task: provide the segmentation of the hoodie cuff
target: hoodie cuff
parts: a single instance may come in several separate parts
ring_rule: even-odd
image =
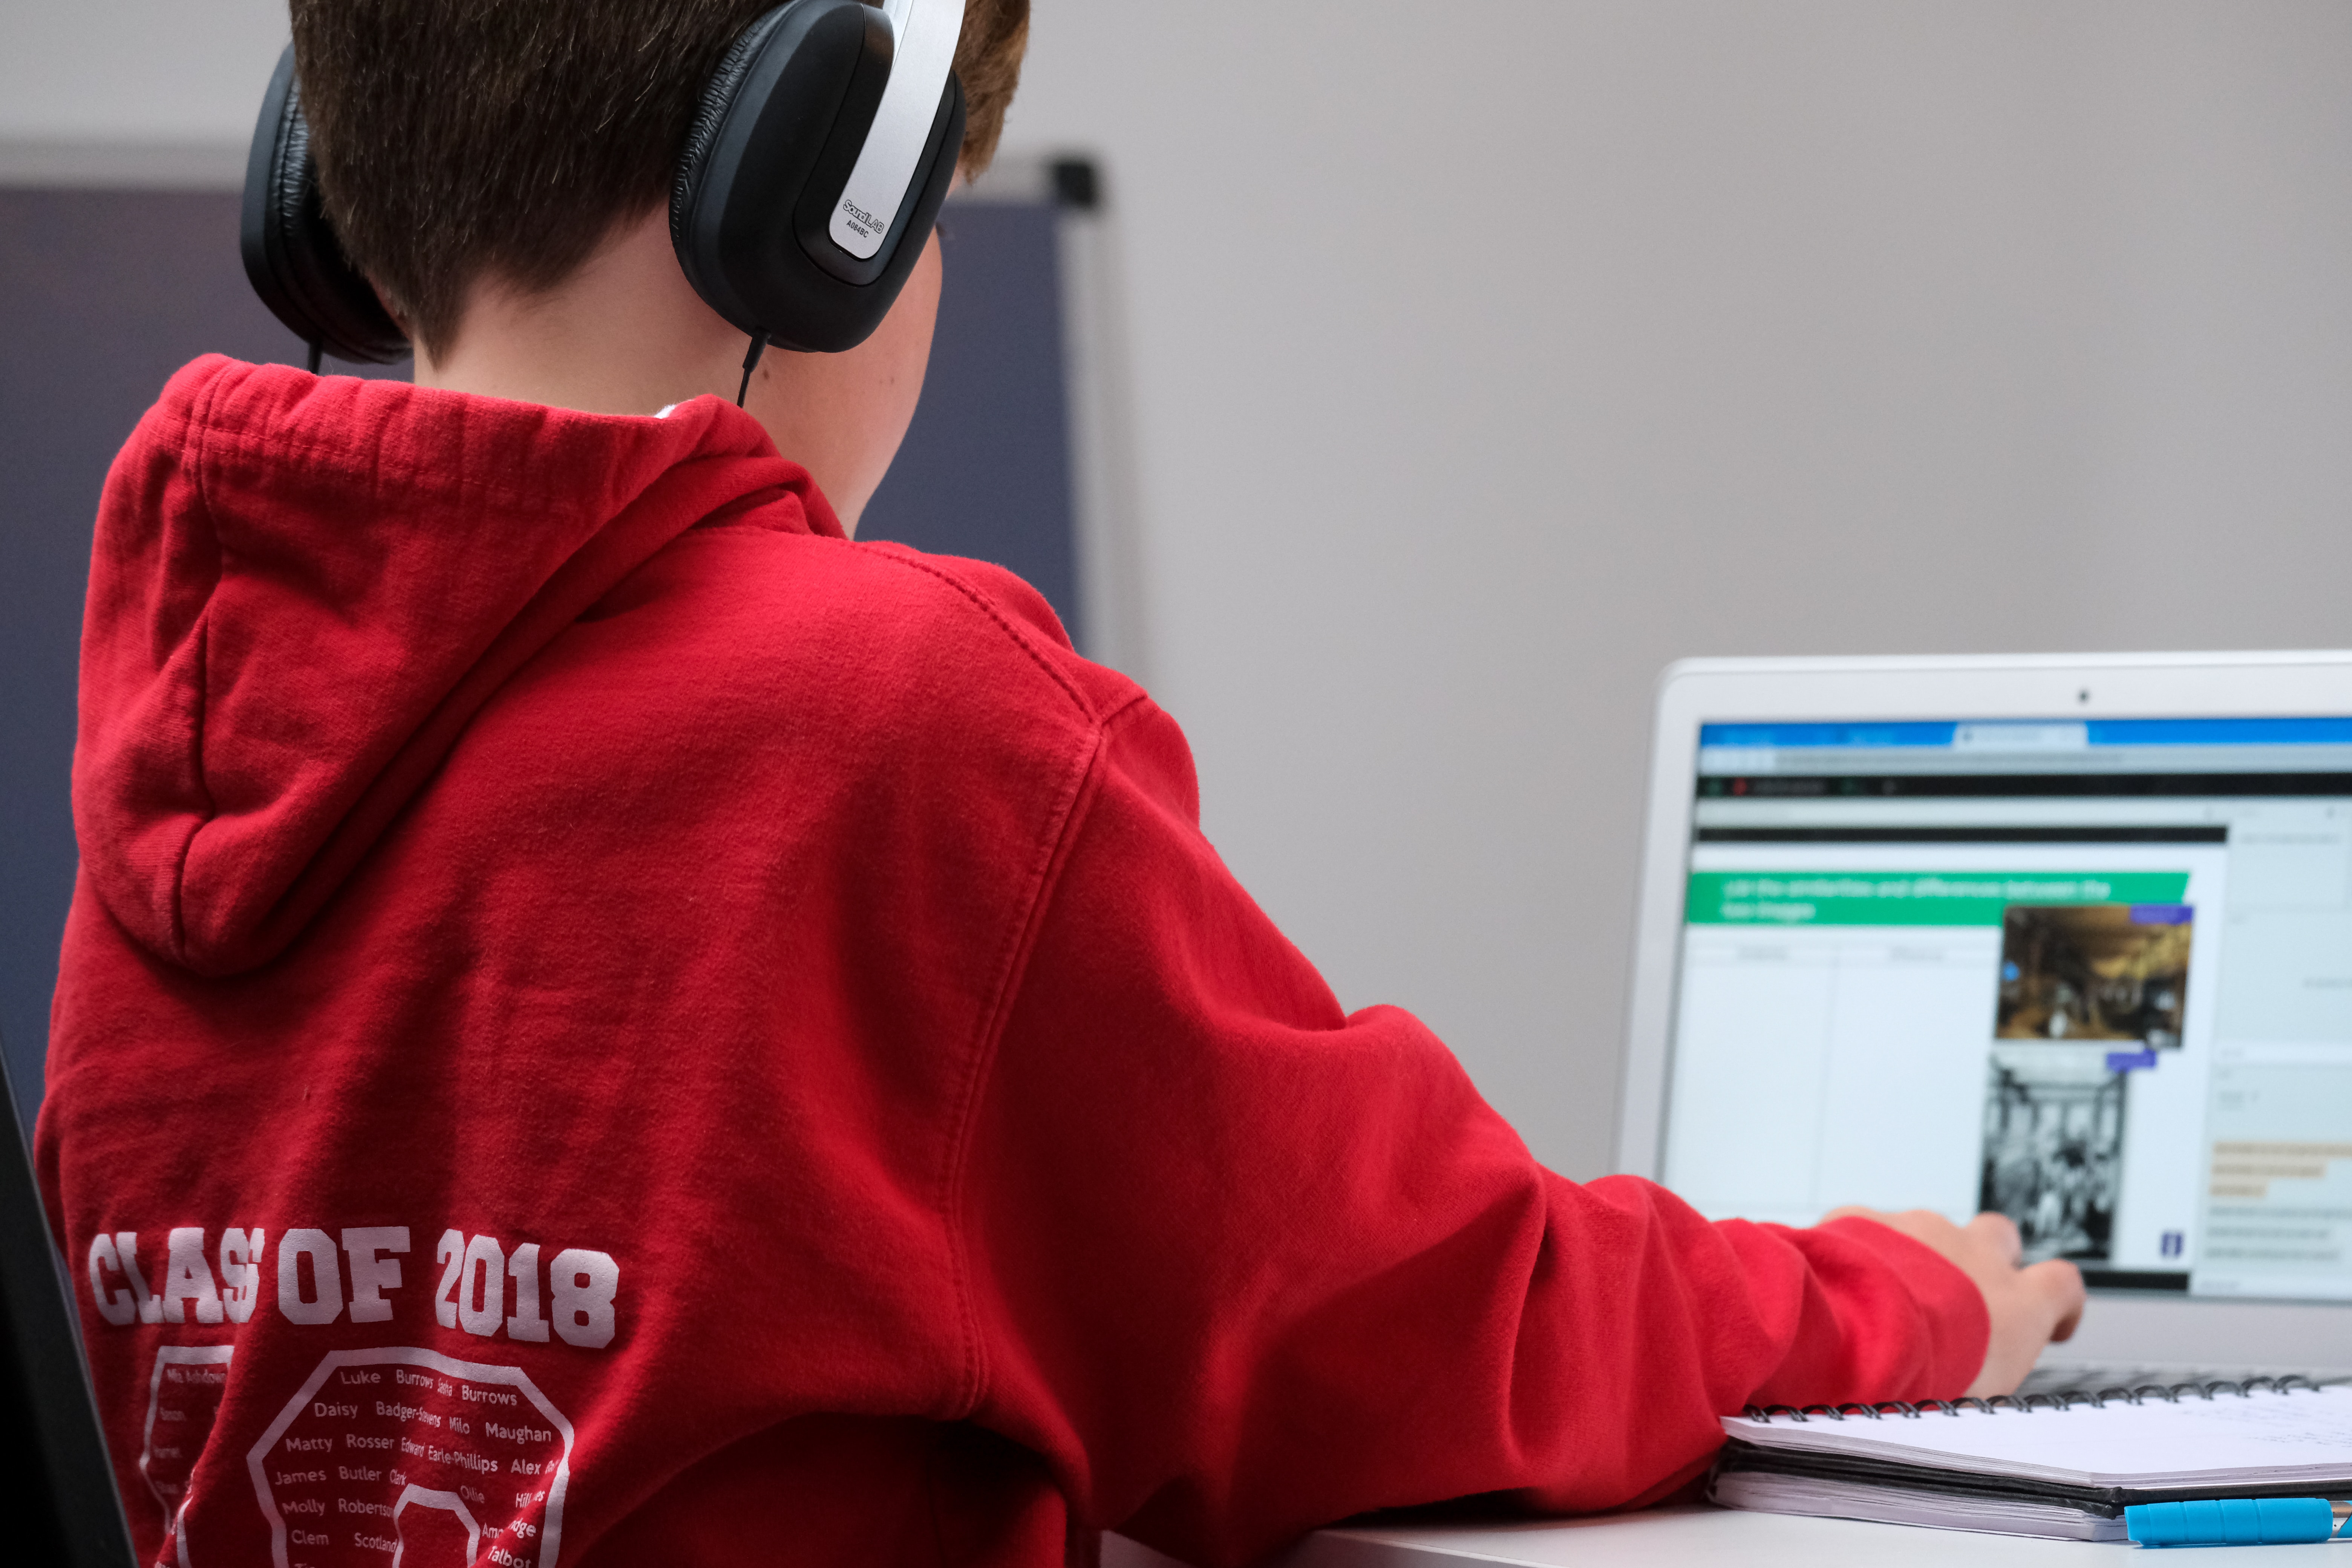
[[[1927,1332],[1925,1382],[1930,1392],[1917,1397],[1949,1398],[1962,1394],[1982,1368],[1990,1344],[1990,1319],[1981,1290],[1962,1269],[1920,1241],[1886,1225],[1851,1215],[1821,1226],[1863,1247],[1894,1273],[1919,1307]]]
[[[1954,1398],[1963,1394],[1982,1365],[1990,1337],[1990,1318],[1980,1292],[1966,1273],[1925,1245],[1874,1221],[1850,1216],[1801,1231],[1766,1226],[1803,1256],[1806,1264],[1798,1326],[1786,1358],[1751,1397],[1756,1404],[1809,1405]]]

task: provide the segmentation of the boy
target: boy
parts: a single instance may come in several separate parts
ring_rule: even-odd
[[[2021,1270],[1999,1222],[1848,1215],[1810,1231],[1707,1222],[1639,1180],[1572,1185],[1541,1169],[1416,1020],[1389,1008],[1346,1015],[1200,837],[1190,759],[1175,725],[1127,680],[1076,658],[1042,601],[999,570],[850,540],[915,407],[940,281],[935,248],[871,341],[834,357],[770,353],[735,409],[745,341],[698,299],[671,252],[662,198],[701,84],[757,0],[296,0],[295,42],[331,215],[417,348],[415,388],[202,361],[176,376],[110,478],[92,568],[75,788],[84,870],[67,938],[38,1149],[55,1229],[76,1266],[96,1386],[142,1552],[188,1563],[1083,1562],[1111,1525],[1193,1560],[1238,1563],[1354,1511],[1500,1490],[1546,1509],[1604,1509],[1665,1494],[1697,1472],[1741,1404],[1930,1397],[2010,1387],[2080,1304],[2066,1265]],[[1023,0],[971,0],[958,64],[971,106],[965,168],[985,163],[1019,66]]]

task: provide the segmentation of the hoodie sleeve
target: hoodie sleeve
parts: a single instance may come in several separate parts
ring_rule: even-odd
[[[1603,1510],[1662,1494],[1695,1473],[1722,1439],[1716,1417],[1748,1404],[1956,1395],[1976,1373],[1989,1330],[1981,1299],[1960,1272],[1897,1232],[1857,1220],[1806,1230],[1704,1219],[1661,1188],[1627,1176],[1576,1185],[1540,1167],[1429,1029],[1393,1007],[1344,1015],[1324,982],[1241,889],[1199,831],[1190,756],[1172,721],[1145,702],[1114,724],[974,1113],[960,1203],[983,1381],[974,1419],[1044,1454],[1079,1517],[1204,1564],[1246,1562],[1309,1528],[1369,1510],[1502,1491],[1543,1510]]]

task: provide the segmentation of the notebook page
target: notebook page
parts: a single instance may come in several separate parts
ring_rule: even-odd
[[[2244,1396],[2223,1392],[2209,1401],[2190,1394],[2175,1404],[2151,1398],[2137,1406],[2112,1399],[2106,1405],[1941,1414],[1834,1419],[1817,1415],[1800,1424],[1784,1415],[1769,1422],[1728,1416],[1721,1423],[1728,1435],[1763,1447],[1856,1456],[1969,1472],[2105,1487],[2352,1479],[2352,1386],[2277,1394],[2261,1389]]]

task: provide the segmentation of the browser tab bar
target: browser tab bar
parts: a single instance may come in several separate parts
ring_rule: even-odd
[[[2089,728],[2084,722],[1963,722],[1955,726],[1952,745],[1955,751],[2042,752],[2087,749],[2090,744]]]

